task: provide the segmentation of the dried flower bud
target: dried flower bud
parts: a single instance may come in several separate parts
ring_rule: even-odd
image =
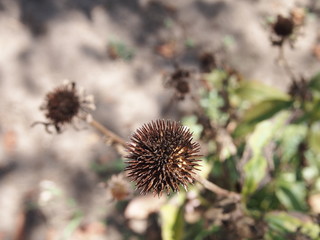
[[[80,109],[80,101],[78,96],[75,91],[75,84],[72,84],[71,88],[67,86],[59,87],[52,92],[48,93],[46,97],[47,98],[46,111],[46,117],[56,123],[57,125],[66,123],[71,121],[73,117],[77,115]]]
[[[183,80],[182,80],[178,82],[176,86],[177,91],[183,95],[189,93],[190,91],[189,83],[187,81]]]
[[[63,125],[72,123],[75,118],[87,119],[88,115],[87,110],[95,108],[93,101],[92,96],[86,96],[77,89],[74,82],[66,82],[66,83],[58,87],[51,92],[46,95],[45,103],[41,106],[41,110],[45,110],[45,115],[48,121],[46,122],[36,122],[32,125],[40,123],[43,124],[48,132],[50,132],[48,128],[50,126],[54,126],[57,132],[60,133]]]
[[[176,91],[176,95],[180,101],[181,100],[184,99],[185,95],[188,95],[186,94],[190,93],[190,86],[189,79],[191,75],[190,71],[185,69],[182,69],[177,66],[176,65],[176,70],[168,76],[168,77],[165,81],[164,87],[171,87],[175,89]]]
[[[199,61],[201,71],[205,73],[209,73],[217,67],[216,60],[213,54],[209,53],[204,53],[200,56]]]
[[[200,147],[198,143],[192,141],[192,133],[185,127],[174,121],[164,120],[158,120],[144,125],[134,133],[131,139],[131,143],[127,147],[129,153],[126,170],[129,176],[136,184],[141,193],[144,194],[151,192],[160,196],[164,190],[170,194],[170,189],[175,192],[179,191],[179,185],[182,185],[186,190],[188,184],[193,183],[196,167],[199,166],[197,158]]]
[[[117,175],[113,175],[107,184],[107,188],[108,192],[112,199],[117,200],[123,200],[127,198],[131,195],[131,188],[130,184],[126,179],[123,174],[119,174]]]
[[[291,35],[293,33],[294,29],[294,23],[292,19],[291,18],[287,18],[280,15],[278,15],[277,20],[273,26],[273,29],[276,34],[281,37],[287,37]]]

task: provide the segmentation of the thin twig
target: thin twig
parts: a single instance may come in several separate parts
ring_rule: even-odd
[[[279,47],[279,52],[278,61],[282,66],[284,69],[286,73],[293,82],[297,81],[296,80],[295,74],[293,72],[286,58],[284,53],[284,49],[283,45]]]
[[[200,183],[207,189],[220,196],[229,197],[229,198],[233,198],[238,201],[241,199],[241,195],[235,192],[232,192],[222,188],[204,178],[196,174],[195,176],[196,180]]]
[[[119,136],[108,129],[103,125],[97,121],[93,119],[92,118],[89,122],[90,125],[98,130],[105,135],[106,138],[111,141],[111,144],[116,144],[121,146],[125,148],[126,147],[126,143],[124,139],[123,139]]]

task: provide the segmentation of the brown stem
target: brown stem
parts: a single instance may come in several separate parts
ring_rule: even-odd
[[[121,146],[125,148],[126,147],[126,143],[124,139],[123,139],[119,136],[108,129],[96,120],[93,119],[89,121],[89,123],[90,125],[98,130],[106,136],[111,142],[111,144],[116,144]]]
[[[286,73],[292,81],[296,81],[295,75],[291,69],[287,60],[284,53],[284,49],[283,45],[279,47],[279,53],[278,60],[280,64],[282,64],[283,67]]]
[[[222,188],[204,178],[199,175],[196,174],[195,177],[196,180],[200,183],[207,189],[211,191],[217,195],[226,197],[233,198],[238,201],[241,199],[241,195],[235,192],[232,192]]]

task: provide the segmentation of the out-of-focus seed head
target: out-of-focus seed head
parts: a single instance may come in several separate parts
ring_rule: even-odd
[[[187,81],[183,80],[182,80],[178,82],[176,86],[177,91],[182,94],[186,94],[190,92],[190,90],[189,83]]]
[[[282,37],[288,37],[293,33],[294,29],[294,23],[292,19],[291,18],[287,18],[280,15],[278,15],[277,20],[274,24],[273,27],[274,32],[279,36]]]
[[[175,90],[176,96],[179,100],[183,100],[186,95],[191,92],[191,86],[189,81],[190,79],[191,73],[189,70],[180,68],[177,66],[175,66],[176,70],[166,77],[164,84],[165,88],[166,87],[174,88]]]
[[[120,201],[121,200],[127,199],[131,194],[132,192],[130,184],[123,174],[119,174],[117,175],[113,175],[109,181],[108,180],[107,187],[108,193],[112,199]]]
[[[205,73],[209,73],[217,67],[216,59],[215,58],[213,54],[206,52],[208,53],[203,53],[199,58],[199,63],[201,71]]]
[[[41,106],[41,110],[45,111],[45,117],[47,118],[47,122],[36,122],[32,125],[34,125],[39,123],[44,125],[49,133],[50,132],[49,127],[53,125],[59,134],[63,125],[73,123],[74,118],[88,119],[89,115],[86,110],[95,109],[95,108],[92,96],[85,96],[84,93],[78,90],[74,82],[67,82],[47,94],[45,100],[44,104]]]
[[[79,111],[80,107],[80,100],[75,90],[75,84],[73,83],[71,87],[67,86],[58,87],[54,91],[47,94],[46,99],[47,99],[46,106],[46,117],[50,120],[57,125],[60,125],[66,123],[70,123],[73,117],[76,116]]]
[[[197,159],[200,148],[200,144],[193,142],[192,135],[189,129],[181,125],[177,122],[168,120],[158,120],[144,125],[135,132],[131,139],[131,143],[128,144],[127,149],[129,153],[126,158],[128,158],[126,170],[130,179],[136,182],[136,185],[142,194],[152,192],[160,196],[164,190],[168,195],[171,191],[178,192],[181,184],[186,190],[189,183],[193,183],[195,171],[199,165]]]

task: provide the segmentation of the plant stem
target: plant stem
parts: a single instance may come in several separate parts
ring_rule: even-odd
[[[282,63],[282,66],[284,70],[291,80],[294,82],[296,81],[296,79],[295,75],[290,67],[288,62],[286,58],[284,53],[284,49],[283,44],[279,49],[279,53],[278,60],[281,65]]]
[[[233,198],[238,201],[241,199],[241,195],[235,192],[232,192],[222,188],[204,178],[196,174],[195,177],[196,180],[204,186],[204,187],[217,195],[226,197]]]
[[[110,130],[108,129],[103,125],[97,121],[93,119],[89,121],[89,123],[90,125],[98,130],[106,136],[104,137],[108,137],[106,138],[111,141],[111,144],[116,144],[121,146],[125,148],[126,144],[125,140],[123,139],[119,136]]]

